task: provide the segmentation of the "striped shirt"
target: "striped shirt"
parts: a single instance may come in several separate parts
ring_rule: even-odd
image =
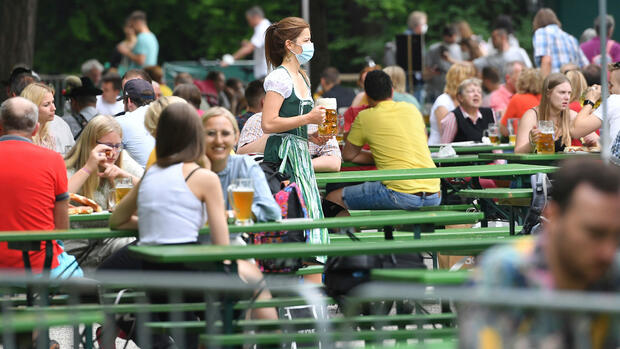
[[[589,64],[588,60],[579,46],[577,39],[561,30],[555,23],[536,30],[533,37],[533,42],[535,63],[538,68],[541,65],[542,57],[547,56],[551,56],[551,72],[559,72],[562,65],[569,63],[573,63],[580,67],[584,67]]]

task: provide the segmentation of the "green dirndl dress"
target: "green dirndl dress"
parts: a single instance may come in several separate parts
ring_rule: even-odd
[[[308,147],[308,141],[307,126],[299,127],[282,133],[271,135],[267,141],[264,153],[264,162],[280,163],[280,172],[287,174],[300,188],[307,207],[309,217],[315,219],[323,218],[322,206]],[[284,100],[279,112],[279,117],[291,117],[305,114],[312,110],[314,103],[312,99],[302,100],[297,97],[293,85],[291,95]],[[323,228],[306,231],[308,244],[329,244],[329,238],[327,229]],[[317,257],[319,261],[324,262],[325,257]],[[288,72],[284,67],[281,66],[275,69],[283,69]]]

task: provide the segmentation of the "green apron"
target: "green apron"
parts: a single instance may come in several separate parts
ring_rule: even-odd
[[[280,172],[287,174],[300,188],[308,210],[309,217],[315,219],[323,218],[320,195],[318,189],[308,147],[308,141],[307,126],[300,127],[270,136],[267,141],[264,153],[264,162],[280,163]],[[291,94],[283,102],[279,112],[279,117],[291,117],[306,114],[312,110],[314,103],[311,99],[301,100],[296,96],[294,85]],[[307,242],[314,244],[329,244],[328,229],[322,229],[313,229],[306,232],[308,237]],[[281,66],[275,69],[283,69],[288,72],[284,67]],[[322,256],[318,261],[325,261]],[[303,79],[310,88],[308,82]]]

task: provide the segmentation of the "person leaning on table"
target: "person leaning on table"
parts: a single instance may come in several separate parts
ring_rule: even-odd
[[[401,169],[436,168],[428,149],[424,123],[420,112],[412,105],[405,102],[396,102],[392,101],[393,87],[389,77],[384,71],[372,71],[367,74],[364,85],[370,108],[360,112],[352,125],[342,153],[344,160],[362,164],[370,164],[375,163],[378,169]],[[326,200],[348,209],[414,209],[424,206],[438,206],[441,200],[439,179],[421,179],[419,180],[404,180],[368,182],[335,190],[327,195]],[[366,144],[370,146],[370,152],[361,149]]]

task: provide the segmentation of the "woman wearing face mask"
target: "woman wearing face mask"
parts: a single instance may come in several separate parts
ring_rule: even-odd
[[[539,105],[525,112],[519,123],[515,148],[515,153],[527,153],[534,152],[536,148],[536,143],[541,133],[537,126],[538,121],[545,120],[552,121],[554,125],[554,139],[556,152],[562,151],[566,147],[571,145],[571,139],[570,128],[572,120],[576,117],[577,113],[569,109],[569,105],[572,91],[571,85],[569,79],[564,75],[560,73],[552,73],[544,80],[543,84],[541,101]],[[588,139],[596,139],[596,135],[589,135]]]
[[[269,26],[265,34],[265,53],[268,63],[275,68],[265,79],[264,86],[266,92],[262,117],[262,128],[265,134],[272,134],[267,141],[264,154],[264,162],[271,163],[276,169],[282,168],[300,188],[311,218],[322,218],[323,214],[320,203],[320,198],[308,149],[308,140],[318,144],[325,143],[326,139],[321,139],[315,134],[308,135],[307,124],[320,124],[325,116],[325,108],[315,107],[311,95],[309,79],[301,67],[313,57],[314,46],[311,40],[309,25],[302,18],[288,17]],[[327,229],[315,229],[309,232],[308,241],[312,243],[329,243]]]

